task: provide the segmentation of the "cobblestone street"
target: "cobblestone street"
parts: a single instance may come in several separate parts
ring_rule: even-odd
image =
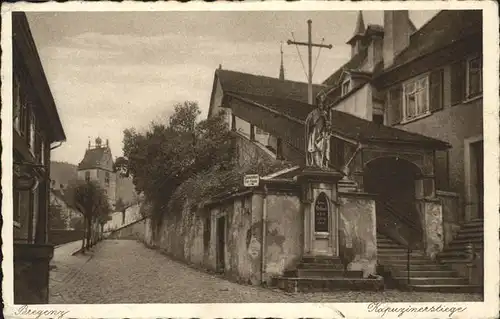
[[[176,303],[279,302],[361,302],[382,301],[386,302],[409,301],[431,301],[435,302],[454,301],[481,301],[481,295],[475,294],[406,293],[397,291],[371,292],[346,292],[301,294],[287,294],[281,291],[253,286],[240,285],[189,267],[181,263],[174,261],[157,251],[146,248],[142,243],[130,240],[107,240],[100,243],[89,253],[85,255],[59,257],[51,263],[56,266],[51,272],[50,303],[54,304],[67,303],[75,304],[84,303]]]

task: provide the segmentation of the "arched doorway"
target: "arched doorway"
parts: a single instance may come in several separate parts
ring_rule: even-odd
[[[423,230],[419,211],[416,199],[416,182],[420,179],[421,173],[419,168],[414,164],[404,159],[393,157],[381,157],[373,160],[366,164],[363,177],[364,187],[366,192],[376,194],[377,228],[377,232],[385,235],[405,245],[410,244],[415,248],[422,248],[422,238]]]

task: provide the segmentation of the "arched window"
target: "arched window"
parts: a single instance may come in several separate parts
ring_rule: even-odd
[[[315,232],[329,232],[329,207],[328,198],[324,192],[320,193],[315,202],[314,209],[314,220]]]

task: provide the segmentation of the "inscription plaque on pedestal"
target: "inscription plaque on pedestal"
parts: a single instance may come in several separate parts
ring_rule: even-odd
[[[314,207],[314,218],[315,232],[329,232],[329,212],[327,198],[325,194],[321,193],[316,200]]]

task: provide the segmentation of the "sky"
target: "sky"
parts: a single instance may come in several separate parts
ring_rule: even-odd
[[[286,44],[286,40],[307,41],[307,20],[312,19],[312,38],[315,43],[333,44],[333,49],[313,49],[313,83],[320,83],[350,58],[350,46],[344,43],[352,36],[357,16],[357,11],[252,11],[156,12],[28,12],[27,17],[67,138],[66,142],[52,152],[52,160],[78,164],[82,159],[89,140],[94,140],[98,135],[104,140],[108,139],[114,157],[122,155],[123,130],[128,128],[145,129],[151,122],[166,119],[171,113],[175,104],[185,101],[197,101],[202,111],[200,119],[206,117],[216,68],[220,65],[225,69],[269,76],[278,77],[280,62],[280,43],[283,42],[285,79],[307,82],[302,62],[307,67],[307,48]],[[410,11],[410,17],[418,29],[434,15],[437,11]],[[364,23],[383,24],[383,11],[364,11]]]

